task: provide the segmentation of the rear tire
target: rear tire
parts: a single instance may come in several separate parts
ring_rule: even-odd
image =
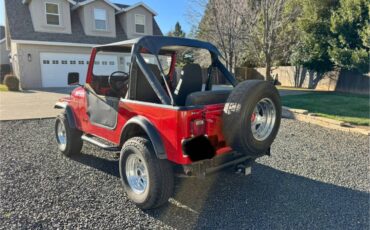
[[[74,128],[71,128],[69,124],[65,114],[62,114],[57,116],[55,123],[55,133],[58,146],[58,149],[66,156],[71,157],[71,156],[80,154],[83,144],[83,142],[81,138],[82,134],[83,133],[79,130]]]
[[[125,142],[121,151],[119,163],[119,169],[122,182],[128,197],[132,201],[139,207],[142,209],[150,209],[158,207],[167,202],[173,192],[174,182],[174,177],[171,164],[166,160],[161,160],[156,157],[150,140],[144,137],[133,137]]]
[[[234,89],[230,95],[224,107],[223,120],[223,131],[227,144],[231,146],[234,150],[256,158],[266,153],[273,142],[278,132],[281,118],[281,105],[279,93],[275,87],[270,82],[258,80],[250,80],[239,83]]]

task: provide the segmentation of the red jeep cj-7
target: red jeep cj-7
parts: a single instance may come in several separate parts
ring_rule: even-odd
[[[85,84],[73,90],[70,96],[60,99],[54,107],[65,111],[56,118],[55,131],[59,149],[65,156],[79,155],[84,141],[110,151],[120,151],[119,170],[123,185],[129,198],[142,209],[154,208],[164,204],[173,193],[174,173],[190,176],[202,176],[228,166],[238,166],[241,170],[257,158],[270,153],[270,147],[278,132],[281,116],[281,106],[278,92],[271,82],[256,80],[245,81],[238,84],[233,76],[219,60],[220,54],[216,47],[209,43],[190,39],[156,36],[146,36],[137,39],[99,46],[92,49]],[[79,73],[68,73],[68,85],[79,85]],[[203,65],[209,66],[204,80],[201,67],[193,62],[200,59]],[[181,57],[182,63],[187,62],[179,72],[175,70],[177,56]],[[226,82],[222,85],[215,85],[215,78],[219,82]]]

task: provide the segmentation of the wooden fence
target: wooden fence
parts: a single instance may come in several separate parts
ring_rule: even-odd
[[[289,87],[294,87],[315,89],[329,91],[336,91],[363,94],[369,94],[369,90],[370,74],[362,74],[352,71],[332,71],[322,74],[302,67],[288,66],[280,66],[272,68],[272,76],[277,80],[279,85]],[[239,82],[240,81],[255,79],[265,79],[265,68],[248,68],[243,67],[235,69],[235,75]]]

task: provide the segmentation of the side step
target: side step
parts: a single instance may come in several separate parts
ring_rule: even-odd
[[[99,141],[92,138],[92,136],[84,134],[84,135],[81,136],[81,139],[84,141],[86,141],[103,149],[107,151],[120,151],[120,147],[118,146],[110,146],[100,142]]]

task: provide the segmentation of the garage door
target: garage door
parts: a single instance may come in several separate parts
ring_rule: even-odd
[[[80,84],[84,84],[86,79],[86,75],[89,62],[90,55],[86,54],[55,53],[40,53],[40,57],[42,80],[42,87],[64,87],[68,86],[67,81],[67,77],[69,72],[78,72],[80,76]],[[94,72],[97,73],[101,72],[108,73],[112,72],[117,71],[117,56],[113,55],[98,55],[95,61],[100,64],[94,66]]]

